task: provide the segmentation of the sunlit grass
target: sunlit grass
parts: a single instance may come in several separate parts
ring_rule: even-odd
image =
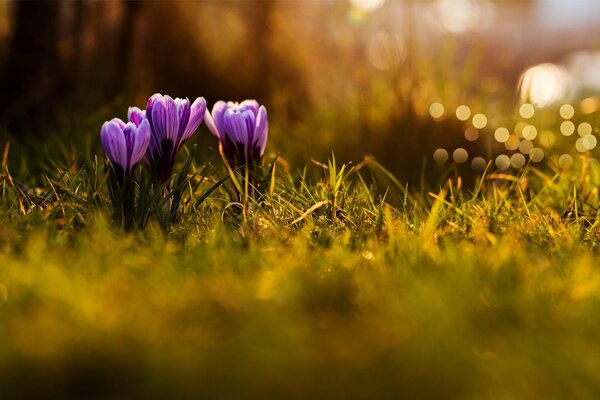
[[[35,189],[18,182],[4,165],[0,197],[0,394],[11,396],[40,393],[50,397],[57,394],[145,397],[180,396],[192,392],[214,398],[397,398],[402,396],[457,398],[593,398],[600,390],[598,323],[600,316],[600,293],[598,201],[599,166],[578,155],[571,170],[539,170],[528,166],[516,176],[494,171],[493,165],[469,188],[456,175],[429,191],[408,189],[370,158],[355,165],[341,165],[334,160],[308,166],[309,172],[289,173],[283,160],[275,161],[264,196],[248,205],[246,213],[229,202],[225,185],[200,204],[191,201],[220,178],[216,175],[184,192],[181,220],[167,227],[154,219],[142,230],[125,233],[109,219],[111,214],[104,174],[96,164],[76,161],[70,167],[54,169]],[[206,166],[191,165],[190,176]]]

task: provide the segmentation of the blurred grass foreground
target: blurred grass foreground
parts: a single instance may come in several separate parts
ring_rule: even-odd
[[[372,0],[330,1],[0,1],[0,145],[0,399],[59,398],[361,399],[366,398],[555,399],[597,399],[600,394],[600,245],[598,136],[600,132],[600,4],[594,0],[441,0],[419,1]],[[155,91],[193,99],[203,95],[210,107],[219,100],[255,98],[269,110],[269,139],[256,192],[245,198],[229,178],[237,176],[220,161],[217,140],[203,124],[175,159],[177,204],[166,222],[160,207],[134,229],[124,231],[113,216],[108,170],[100,140],[100,126],[115,116],[125,117],[128,104],[142,107]]]

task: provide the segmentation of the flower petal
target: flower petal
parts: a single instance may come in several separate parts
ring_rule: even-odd
[[[197,129],[202,122],[206,112],[206,100],[202,97],[198,97],[191,106],[191,113],[186,127],[185,128],[181,141],[182,142],[188,139]]]
[[[156,93],[150,97],[147,102],[146,109],[146,116],[149,120],[151,127],[153,123],[152,118],[152,111],[156,102],[162,99],[162,95],[158,93]]]
[[[132,169],[136,164],[140,162],[146,152],[149,145],[151,135],[151,131],[148,119],[144,119],[140,124],[135,133],[134,144],[132,151],[130,161],[130,165]]]
[[[224,134],[224,130],[225,128],[223,119],[225,111],[230,108],[229,104],[222,101],[217,101],[214,105],[212,111],[212,119],[214,122],[215,128],[218,133]],[[215,135],[219,136],[218,134]]]
[[[246,126],[246,135],[244,143],[249,150],[254,142],[253,138],[255,134],[256,120],[256,116],[252,109],[247,109],[240,114],[243,116],[244,122]]]
[[[255,129],[253,147],[258,148],[261,157],[263,155],[266,147],[268,134],[268,118],[266,109],[264,106],[260,106],[257,117],[256,122],[256,127]]]
[[[128,121],[133,123],[138,127],[139,127],[143,119],[145,119],[145,111],[140,109],[137,107],[129,107],[128,112]]]
[[[184,133],[190,118],[190,103],[188,99],[184,99],[176,98],[174,101],[176,106],[178,118],[178,125],[177,142],[178,146],[181,144]]]
[[[257,101],[253,99],[249,99],[241,102],[238,107],[240,111],[242,111],[251,110],[255,116],[258,114],[259,109],[259,105]]]
[[[112,164],[116,164],[125,169],[127,166],[127,145],[123,131],[117,122],[111,121],[103,123],[101,130],[101,140],[107,156]]]
[[[137,128],[134,123],[128,122],[123,130],[123,135],[125,139],[126,144],[127,158],[127,163],[124,167],[126,172],[130,170],[131,166],[131,156],[133,151],[135,139],[135,135]]]
[[[235,111],[230,108],[225,111],[223,116],[224,130],[226,136],[234,143],[238,143],[247,144],[248,134],[247,125],[246,125],[244,116],[239,111]]]
[[[116,123],[122,130],[125,126],[127,124],[119,118],[114,118],[109,122],[113,122]]]

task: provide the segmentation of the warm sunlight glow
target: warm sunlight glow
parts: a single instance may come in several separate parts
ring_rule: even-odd
[[[384,4],[386,0],[350,0],[351,4],[357,9],[366,12],[370,12],[375,10],[379,8]]]
[[[433,6],[432,12],[439,24],[447,31],[454,34],[460,34],[470,32],[481,32],[489,29],[493,22],[495,14],[495,9],[493,4],[488,0],[438,0]]]
[[[404,40],[397,34],[393,34],[382,31],[378,31],[370,36],[366,49],[366,56],[370,63],[376,68],[380,70],[387,70],[395,68],[404,61],[405,53]]]
[[[535,66],[530,68],[522,74],[519,85],[522,100],[527,101],[538,107],[545,107],[568,96],[571,90],[570,76],[566,69],[555,64],[547,63]]]

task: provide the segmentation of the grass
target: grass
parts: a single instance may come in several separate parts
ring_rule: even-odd
[[[247,203],[247,213],[229,199],[230,182],[223,184],[199,205],[194,201],[223,176],[223,170],[192,163],[189,174],[214,170],[203,181],[190,179],[182,197],[183,210],[173,225],[151,218],[145,228],[126,232],[110,221],[111,209],[105,177],[97,162],[77,158],[48,168],[45,175],[24,179],[4,161],[0,189],[0,398],[101,398],[184,398],[191,394],[205,398],[595,398],[600,391],[600,295],[598,193],[600,168],[583,155],[570,170],[527,168],[509,175],[488,171],[467,189],[456,174],[432,190],[407,188],[373,160],[342,166],[334,160],[309,165],[303,172],[289,172],[283,159],[275,161],[259,201]]]

